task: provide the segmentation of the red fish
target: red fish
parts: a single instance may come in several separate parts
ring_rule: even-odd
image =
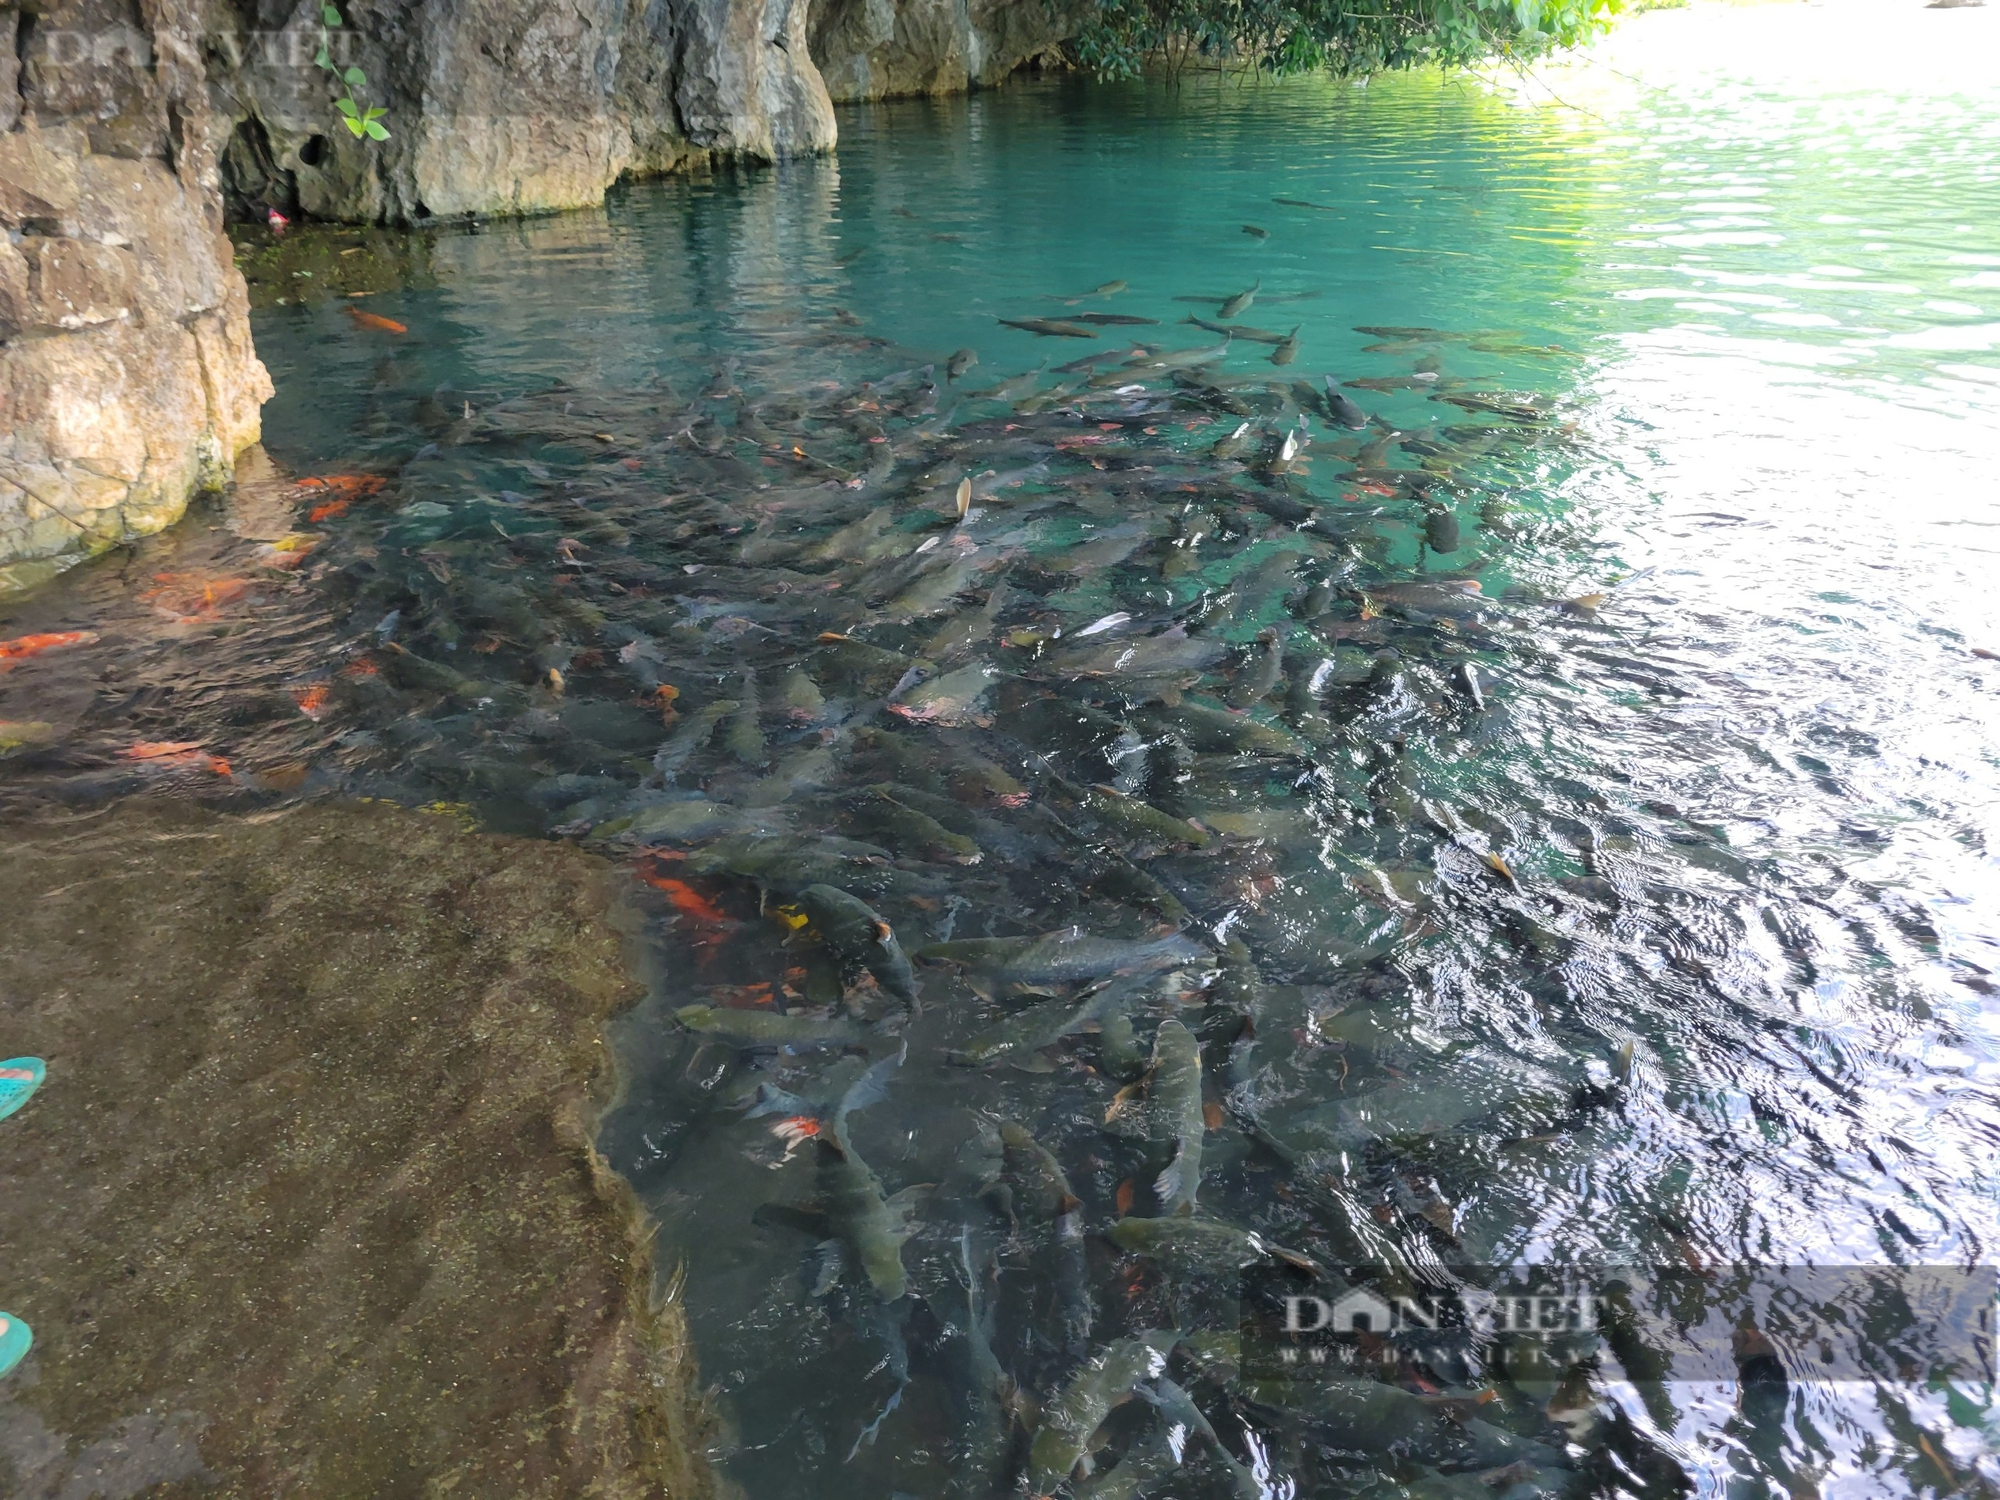
[[[0,663],[24,660],[52,649],[93,642],[98,639],[98,633],[88,630],[30,634],[0,642]]]
[[[314,524],[341,516],[349,509],[352,502],[347,499],[338,499],[315,506],[308,513],[308,522]]]
[[[209,769],[219,776],[230,777],[233,773],[230,763],[224,758],[207,753],[201,747],[201,742],[153,742],[141,741],[119,752],[121,758],[155,767],[170,768]]]
[[[407,326],[402,323],[386,317],[349,306],[345,310],[356,322],[359,327],[371,329],[400,335],[408,332]]]
[[[334,474],[330,475],[305,477],[295,481],[299,489],[322,489],[339,499],[352,500],[374,495],[384,488],[387,481],[383,476],[368,474]]]
[[[714,927],[734,926],[738,925],[710,901],[682,880],[650,872],[641,872],[641,878],[664,893],[675,910],[698,924]]]
[[[119,752],[121,758],[138,761],[159,760],[182,761],[202,749],[202,742],[155,742],[141,741]]]
[[[141,593],[140,598],[154,604],[155,608],[183,623],[214,617],[225,606],[247,594],[254,586],[251,580],[231,577],[214,578],[192,573],[160,573],[153,576],[159,587]]]
[[[317,719],[325,709],[330,697],[330,689],[325,683],[314,683],[294,690],[291,694],[300,711],[310,718]]]

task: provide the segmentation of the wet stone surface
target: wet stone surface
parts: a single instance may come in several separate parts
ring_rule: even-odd
[[[691,1363],[677,1307],[652,1308],[651,1262],[627,1191],[588,1146],[596,1109],[612,1087],[601,1023],[631,995],[599,865],[560,847],[467,835],[446,819],[382,807],[306,807],[244,821],[169,802],[133,802],[0,826],[0,1014],[49,1061],[49,1080],[0,1137],[0,1255],[7,1307],[35,1329],[35,1349],[0,1390],[0,1486],[11,1496],[131,1495],[699,1495],[707,1492]]]

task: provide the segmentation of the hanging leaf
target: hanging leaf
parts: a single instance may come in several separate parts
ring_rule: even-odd
[[[340,12],[334,4],[323,4],[321,8],[321,14],[325,25],[337,28],[343,25],[343,20]]]
[[[333,66],[327,49],[323,44],[316,53],[314,60],[316,66],[330,71]]]
[[[366,128],[361,121],[351,117],[344,117],[343,122],[354,136],[361,137],[364,133]]]
[[[366,77],[362,70],[357,67],[351,67],[346,69],[343,75],[344,80],[350,87],[359,88],[366,87]]]
[[[377,121],[372,119],[365,122],[364,128],[369,138],[379,141],[389,138],[389,132]]]
[[[349,97],[342,97],[335,100],[336,106],[340,113],[351,118],[357,114],[358,105]]]

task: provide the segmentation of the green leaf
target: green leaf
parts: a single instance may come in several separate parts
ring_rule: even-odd
[[[327,48],[323,45],[316,54],[314,59],[315,65],[327,70],[331,71],[333,66]]]
[[[346,125],[352,135],[358,138],[364,134],[365,128],[363,122],[351,117],[344,117],[342,123]]]
[[[372,119],[365,122],[364,128],[369,138],[379,141],[389,138],[389,132],[377,121]]]
[[[342,15],[336,6],[330,3],[321,5],[321,13],[324,23],[330,27],[339,27],[343,25]]]
[[[351,67],[346,69],[343,75],[345,82],[351,87],[359,88],[366,87],[366,77],[363,71],[357,67]]]
[[[335,100],[336,107],[342,115],[352,118],[357,114],[358,105],[349,97],[342,97]]]
[[[366,110],[364,117],[365,120],[373,120],[385,116],[387,112],[385,107],[372,107]]]

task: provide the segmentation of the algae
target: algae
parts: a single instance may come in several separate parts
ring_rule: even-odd
[[[0,1304],[31,1322],[37,1346],[0,1389],[0,1492],[21,1496],[700,1496],[712,1491],[701,1447],[709,1433],[678,1302],[654,1297],[650,1244],[629,1191],[590,1144],[614,1085],[602,1022],[635,998],[613,924],[606,867],[568,846],[491,837],[387,805],[310,805],[245,820],[172,802],[139,802],[0,825],[0,1042],[47,1058],[50,1077],[30,1107],[0,1127]]]

